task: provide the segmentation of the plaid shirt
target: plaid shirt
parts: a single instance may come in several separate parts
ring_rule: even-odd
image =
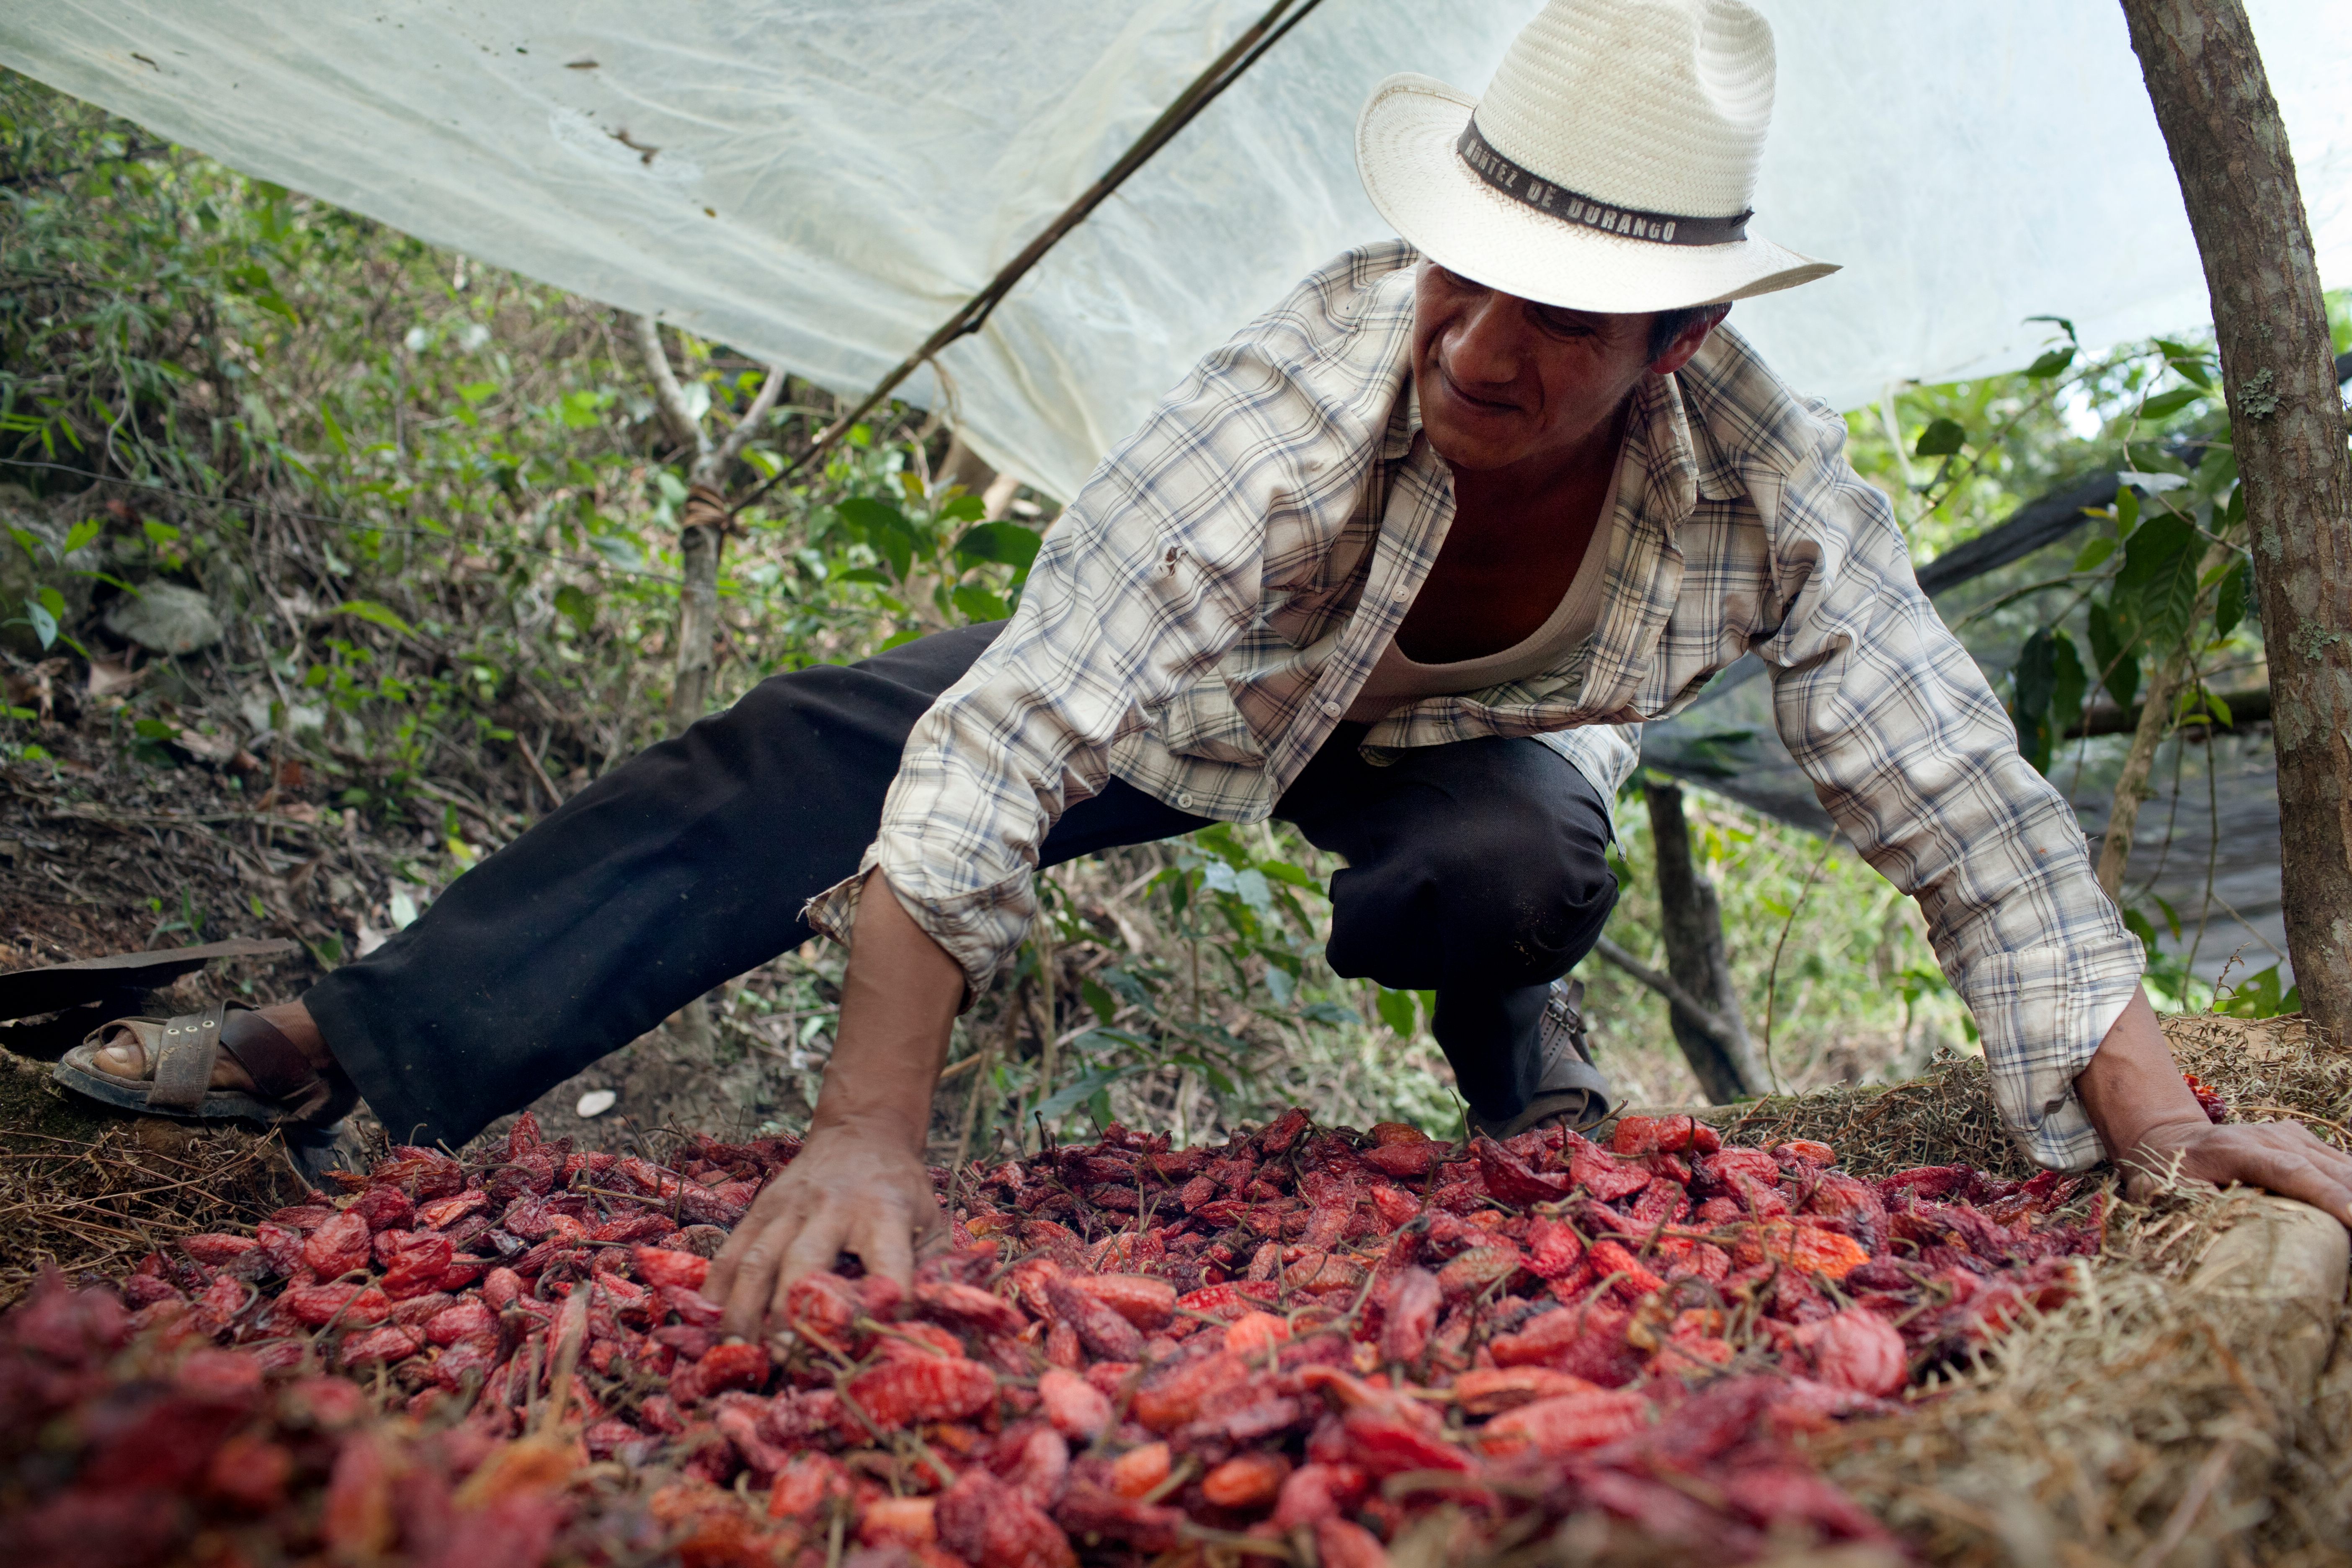
[[[860,875],[810,901],[811,923],[845,940],[860,879],[878,865],[911,915],[986,989],[1018,949],[1035,910],[1031,881],[1041,841],[1064,810],[1116,776],[1184,811],[1240,823],[1264,819],[1345,713],[1427,576],[1454,514],[1450,471],[1422,433],[1409,378],[1416,252],[1394,241],[1346,253],[1204,361],[1098,468],[1045,537],[1014,619],[914,729]],[[2017,752],[2013,727],[1974,662],[1921,595],[1887,501],[1844,461],[1843,421],[1784,386],[1734,331],[1719,328],[1680,373],[1643,378],[1634,392],[1615,489],[1602,612],[1592,639],[1547,673],[1481,691],[1417,700],[1371,728],[1367,756],[1486,736],[1537,736],[1560,752],[1609,799],[1638,762],[1639,722],[1675,712],[1716,673],[1753,648],[1771,671],[1778,727],[1834,819],[1871,864],[1920,902],[1945,973],[1977,1016],[2002,1113],[2042,1163],[2077,1169],[2102,1152],[2072,1085],[2137,985],[2143,953],[2095,883],[2072,808]]]

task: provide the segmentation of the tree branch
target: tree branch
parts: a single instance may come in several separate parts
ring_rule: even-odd
[[[650,317],[624,311],[654,388],[656,405],[670,438],[699,456],[709,451],[708,443],[688,406],[685,396],[661,343],[657,323]]]
[[[1738,1038],[1727,1023],[1667,974],[1641,963],[1625,949],[1604,936],[1596,941],[1593,952],[1668,1001],[1670,1005],[1683,1012],[1688,1019],[1721,1041]]]
[[[766,379],[753,402],[715,451],[707,452],[697,465],[696,479],[720,489],[725,474],[779,401],[787,377],[782,365],[770,365]]]

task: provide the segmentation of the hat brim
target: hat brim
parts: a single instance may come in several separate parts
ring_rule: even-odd
[[[1359,174],[1374,206],[1402,237],[1449,270],[1507,293],[1548,305],[1607,313],[1640,313],[1734,300],[1794,287],[1838,270],[1837,265],[1811,259],[1754,234],[1740,241],[1711,246],[1677,246],[1601,233],[1530,209],[1491,188],[1464,163],[1455,147],[1476,100],[1433,79],[1411,73],[1390,77],[1377,88],[1359,117],[1356,142]]]

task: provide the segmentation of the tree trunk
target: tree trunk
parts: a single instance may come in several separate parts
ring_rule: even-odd
[[[2352,471],[2319,278],[2286,135],[2241,0],[2122,0],[2131,38],[2178,175],[2207,276],[2245,508],[2270,676],[2282,816],[2284,911],[2291,957],[2307,1015],[2338,1041],[2352,1037]]]
[[[1704,1091],[1716,1104],[1765,1093],[1767,1086],[1745,1026],[1726,948],[1719,901],[1713,883],[1694,865],[1681,789],[1675,783],[1644,780],[1643,791],[1652,823],[1661,907],[1661,928],[1667,952],[1668,972],[1682,989],[1711,1009],[1715,1018],[1704,1021],[1670,999],[1670,1026]]]
[[[670,733],[678,734],[704,715],[712,682],[718,620],[718,580],[723,538],[724,507],[713,494],[709,510],[717,520],[709,522],[694,521],[706,510],[695,503],[703,498],[699,485],[688,503],[688,521],[679,533],[682,577],[677,629],[677,664],[667,716]]]

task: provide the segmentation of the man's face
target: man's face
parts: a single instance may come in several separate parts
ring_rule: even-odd
[[[1652,314],[1603,314],[1541,305],[1492,289],[1424,260],[1417,270],[1414,368],[1424,428],[1437,454],[1459,468],[1487,472],[1525,463],[1538,468],[1563,459],[1612,416],[1641,376],[1653,367],[1647,350]],[[1656,363],[1662,372],[1679,368],[1706,334],[1695,328]]]

